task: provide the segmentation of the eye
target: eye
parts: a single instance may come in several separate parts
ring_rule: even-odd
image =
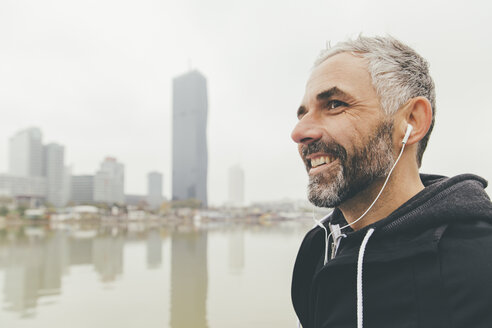
[[[305,114],[306,112],[306,109],[303,107],[300,107],[297,112],[297,117],[299,121]]]
[[[339,107],[343,107],[347,106],[347,104],[341,101],[337,100],[332,100],[328,101],[325,107],[328,109],[332,110],[337,108]]]

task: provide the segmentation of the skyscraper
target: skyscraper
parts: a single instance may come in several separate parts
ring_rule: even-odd
[[[205,77],[199,71],[194,70],[177,77],[173,81],[173,147],[172,153],[173,157],[172,176],[172,199],[177,200],[196,199],[201,201],[202,206],[207,206],[207,173],[208,161],[207,138],[207,114],[208,110],[207,89],[207,85]]]
[[[147,176],[147,201],[150,206],[154,209],[159,208],[163,201],[163,195],[162,197],[163,189],[163,177],[161,173],[157,172],[150,172]]]
[[[94,178],[94,202],[101,202],[110,204],[113,203],[124,203],[125,200],[124,195],[124,165],[118,162],[115,158],[107,157],[101,164],[100,170],[96,174]]]
[[[71,176],[71,200],[76,204],[90,204],[94,202],[94,175],[79,175],[77,176]]]
[[[55,143],[51,143],[44,146],[44,167],[47,183],[47,201],[56,207],[60,207],[65,205],[67,201],[67,196],[65,171],[64,156],[65,151],[63,146]]]
[[[40,129],[33,127],[20,131],[10,138],[9,143],[9,172],[12,176],[25,177],[38,177],[43,176],[43,155],[42,134]]]
[[[239,165],[235,165],[229,168],[229,175],[228,179],[229,184],[228,193],[229,193],[228,198],[230,205],[237,206],[244,205],[244,172]]]

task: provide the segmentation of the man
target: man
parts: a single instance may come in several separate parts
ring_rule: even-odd
[[[418,327],[492,327],[492,205],[484,189],[488,183],[483,179],[469,174],[448,178],[440,176],[419,174],[419,168],[434,123],[435,107],[435,93],[427,62],[412,49],[391,37],[360,37],[337,45],[321,54],[306,85],[305,95],[297,113],[299,121],[292,133],[309,175],[308,197],[314,205],[334,208],[333,212],[308,233],[302,243],[295,263],[292,285],[292,301],[301,325],[305,328],[318,327],[375,327],[379,328]]]

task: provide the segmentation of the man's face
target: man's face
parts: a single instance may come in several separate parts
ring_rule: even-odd
[[[393,124],[391,119],[383,114],[377,94],[372,85],[366,62],[361,58],[348,53],[342,53],[329,58],[314,69],[307,83],[304,97],[298,112],[299,121],[292,133],[292,138],[298,145],[300,154],[304,162],[309,175],[308,198],[315,206],[330,207],[338,206],[364,189],[375,180],[385,176],[393,163],[392,136]]]

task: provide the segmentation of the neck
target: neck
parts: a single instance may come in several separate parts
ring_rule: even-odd
[[[385,188],[374,205],[366,215],[360,220],[355,222],[371,205],[380,191],[385,181],[386,177],[380,178],[376,180],[364,190],[359,193],[339,206],[348,224],[355,223],[351,226],[354,230],[358,230],[366,226],[376,222],[386,217],[424,188],[419,176],[417,167],[407,167],[404,165],[398,166],[404,163],[399,163],[393,172]]]

